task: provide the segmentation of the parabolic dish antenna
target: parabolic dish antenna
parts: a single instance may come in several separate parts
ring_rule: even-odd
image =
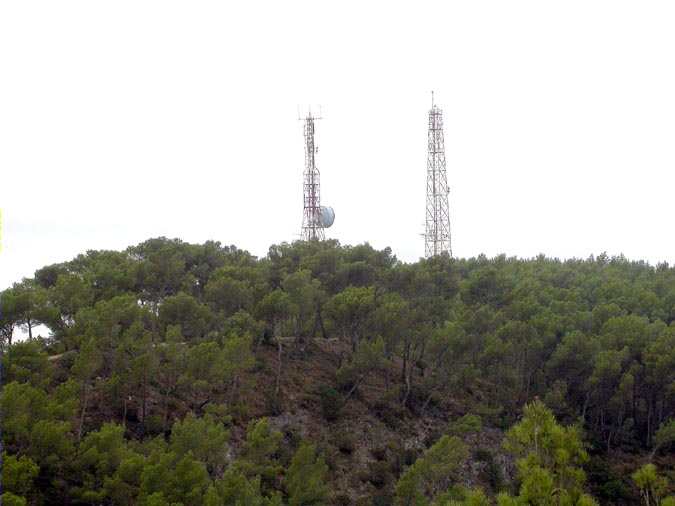
[[[322,206],[320,209],[320,213],[319,220],[322,227],[327,228],[331,227],[333,225],[335,217],[335,213],[332,207],[326,207]]]

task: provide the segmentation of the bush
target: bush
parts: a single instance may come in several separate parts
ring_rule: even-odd
[[[251,418],[249,412],[249,407],[244,400],[242,402],[230,404],[228,407],[227,414],[230,416],[233,423],[242,423],[246,420]]]
[[[339,494],[334,495],[332,499],[332,503],[337,506],[348,506],[352,504],[351,498],[346,494],[342,493],[337,493]]]
[[[385,446],[375,446],[371,451],[372,455],[374,456],[376,460],[381,461],[385,461],[387,458],[387,447]]]
[[[394,474],[397,475],[401,474],[403,470],[413,464],[419,455],[418,451],[411,448],[407,449],[399,445],[391,448],[390,466]]]
[[[25,498],[21,497],[15,495],[10,492],[6,492],[2,494],[0,500],[0,504],[4,504],[6,506],[26,506],[27,502]]]
[[[271,387],[264,392],[265,407],[266,415],[269,416],[276,416],[280,415],[283,411],[283,405],[281,397],[281,392],[277,393]]]
[[[493,491],[497,492],[501,490],[504,484],[503,474],[493,455],[490,451],[483,449],[479,449],[475,451],[474,455],[477,460],[485,463],[485,467],[481,473],[490,486]]]
[[[372,506],[393,506],[394,502],[394,498],[391,494],[386,492],[382,492],[377,494],[372,497]]]
[[[356,444],[355,437],[348,431],[343,429],[339,431],[334,434],[334,443],[336,447],[341,453],[350,455],[354,451]]]
[[[229,408],[226,404],[210,403],[205,406],[204,410],[204,414],[207,414],[213,417],[213,419],[227,426],[232,426],[232,417],[229,413]]]
[[[479,433],[482,429],[482,421],[480,416],[471,414],[467,414],[453,421],[448,424],[448,431],[449,435],[462,436],[473,433]]]
[[[389,428],[394,430],[399,428],[404,415],[404,411],[397,400],[385,398],[374,403],[372,407],[375,416],[379,419]]]
[[[342,400],[340,394],[333,388],[325,385],[320,387],[318,393],[320,398],[322,414],[325,419],[330,422],[338,419],[342,408]]]
[[[368,481],[379,490],[389,483],[393,478],[389,464],[383,461],[371,462],[369,466]]]
[[[163,432],[164,428],[163,418],[159,415],[155,414],[146,417],[144,424],[145,433],[149,435],[157,435]]]
[[[585,470],[587,473],[589,484],[594,496],[606,503],[611,504],[627,504],[639,499],[633,495],[627,485],[621,478],[609,465],[606,461],[599,456],[593,456],[585,466]]]
[[[616,504],[626,503],[631,496],[628,488],[625,483],[618,479],[614,479],[600,486],[600,487],[597,491],[597,497],[605,499],[609,502]]]

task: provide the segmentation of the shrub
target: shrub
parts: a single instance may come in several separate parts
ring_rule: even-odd
[[[352,504],[351,498],[348,495],[344,493],[339,493],[334,495],[332,499],[332,503],[337,506],[348,506]]]
[[[353,453],[356,445],[355,438],[351,433],[344,429],[340,430],[334,434],[334,443],[336,447],[341,453],[345,454],[349,454]]]
[[[387,447],[385,446],[380,445],[375,447],[371,450],[371,452],[377,461],[385,461],[387,458]]]
[[[372,408],[375,416],[379,419],[389,428],[394,430],[398,428],[404,415],[404,411],[401,407],[399,402],[392,398],[389,399],[385,398],[375,402]]]
[[[263,392],[265,403],[265,408],[267,416],[276,416],[280,415],[283,411],[283,405],[281,397],[281,392],[277,393],[271,387]]]
[[[482,421],[480,416],[471,414],[467,414],[453,421],[448,424],[448,432],[450,435],[461,436],[473,433],[479,433],[482,429]]]
[[[384,492],[380,492],[372,497],[372,506],[392,506],[394,503],[394,497],[390,493]]]
[[[342,400],[340,394],[333,388],[325,385],[320,387],[318,393],[320,397],[322,414],[328,422],[338,420],[342,406]]]
[[[156,435],[161,433],[164,429],[164,425],[162,416],[155,414],[153,415],[147,416],[144,422],[144,427],[146,434],[151,435]]]
[[[502,489],[504,482],[502,471],[491,452],[485,449],[477,449],[474,454],[475,458],[480,461],[485,463],[485,467],[482,471],[483,477],[489,484],[492,490],[496,492]]]
[[[391,481],[393,477],[389,464],[383,461],[371,462],[369,466],[368,481],[374,486],[379,489],[381,489]]]

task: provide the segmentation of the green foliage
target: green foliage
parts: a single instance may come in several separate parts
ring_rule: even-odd
[[[540,400],[525,405],[523,419],[508,431],[504,444],[505,448],[517,458],[518,476],[521,482],[519,494],[514,500],[515,504],[554,505],[559,504],[572,505],[593,504],[592,500],[584,494],[583,487],[585,480],[585,474],[581,467],[588,459],[579,431],[576,427],[563,427],[557,423],[553,414]],[[509,504],[510,499],[502,494],[499,504]]]
[[[358,343],[354,352],[350,360],[339,368],[337,372],[337,379],[338,383],[342,389],[348,390],[348,396],[354,393],[358,387],[369,375],[380,373],[383,369],[385,364],[384,353],[384,341],[381,337],[371,341],[362,341]]]
[[[61,319],[59,323],[66,325],[72,320],[79,311],[92,305],[94,296],[91,283],[84,279],[81,275],[73,273],[62,273],[56,279],[55,287],[52,292],[53,296],[53,301],[58,308],[61,315]]]
[[[280,323],[291,316],[293,311],[293,305],[290,296],[284,290],[276,289],[265,295],[258,305],[257,312],[261,318],[265,319],[272,328],[275,337],[279,335],[279,327]]]
[[[244,310],[239,310],[231,316],[222,321],[222,328],[219,341],[221,344],[225,341],[243,336],[250,338],[256,342],[262,337],[264,328],[263,323],[255,319],[251,314]]]
[[[482,490],[479,489],[475,490],[468,490],[463,493],[462,499],[455,499],[442,497],[433,502],[433,506],[489,506],[492,504],[488,498]]]
[[[39,466],[32,460],[25,456],[18,457],[4,453],[2,454],[2,485],[5,493],[10,493],[18,497],[23,497],[24,499],[33,493],[34,481],[39,472]],[[8,499],[7,504],[11,504],[11,501],[16,499]],[[3,494],[2,501],[7,500]]]
[[[216,487],[218,499],[211,497],[210,500],[215,504],[233,505],[241,504],[257,506],[263,504],[263,497],[260,490],[260,477],[249,480],[242,472],[232,469],[228,469],[223,478],[216,482]],[[213,496],[213,491],[209,489],[209,495]]]
[[[344,337],[349,339],[355,351],[359,341],[367,332],[369,328],[375,307],[375,291],[374,287],[348,287],[328,301],[326,305],[326,312],[329,318],[331,318],[335,326],[340,329]]]
[[[227,461],[228,444],[230,436],[228,430],[209,415],[197,419],[191,412],[181,421],[175,422],[172,427],[169,448],[179,457],[190,455],[206,465],[209,472],[213,475],[222,473]]]
[[[105,424],[100,430],[88,433],[79,446],[80,456],[77,462],[77,471],[81,478],[82,486],[74,489],[74,495],[85,501],[103,501],[108,495],[107,484],[128,454],[124,440],[124,428],[115,424]]]
[[[323,384],[318,390],[318,392],[320,399],[321,412],[323,417],[328,421],[334,421],[338,419],[343,405],[343,401],[341,395],[333,388]]]
[[[3,382],[9,382],[16,381],[22,383],[29,383],[36,386],[47,387],[51,376],[51,368],[48,361],[48,356],[44,349],[44,345],[36,340],[30,341],[18,342],[12,345],[2,357],[2,364]]]
[[[482,429],[482,420],[480,416],[472,414],[467,414],[453,421],[448,424],[448,434],[456,436],[462,436],[473,433],[479,433]]]
[[[675,419],[669,419],[661,424],[658,429],[654,435],[654,448],[652,454],[653,455],[661,448],[666,447],[675,443]]]
[[[59,452],[69,455],[72,450],[69,433],[72,428],[70,422],[73,416],[76,403],[70,396],[72,391],[67,383],[57,390],[56,395],[50,396],[43,390],[24,383],[12,382],[3,386],[2,393],[0,397],[0,406],[3,416],[3,438],[7,446],[15,451],[25,451],[33,457],[53,458],[51,460],[59,460]]]
[[[641,496],[644,502],[645,506],[661,506],[673,501],[674,497],[668,498],[664,497],[668,488],[668,480],[657,472],[657,467],[650,463],[643,466],[632,474],[633,481],[640,491]]]
[[[179,384],[191,392],[193,396],[200,398],[208,398],[215,392],[230,387],[235,394],[239,386],[239,379],[242,373],[254,366],[254,359],[251,349],[252,339],[249,335],[242,337],[233,337],[226,340],[221,348],[215,341],[203,342],[191,347],[187,351],[185,359],[185,372],[180,377]]]
[[[342,435],[328,447],[344,446],[335,464],[360,457],[360,441],[349,432],[352,416],[362,416],[364,408],[402,437],[420,418],[444,419],[462,405],[473,413],[449,424],[446,433],[480,442],[483,427],[509,428],[520,415],[522,405],[535,398],[545,400],[527,405],[523,419],[509,433],[506,446],[518,458],[519,496],[500,496],[500,504],[547,503],[553,493],[559,503],[589,504],[592,500],[584,495],[586,455],[581,439],[582,426],[598,460],[606,464],[612,455],[635,454],[659,463],[670,477],[675,377],[675,268],[602,255],[584,260],[520,259],[503,256],[462,259],[440,256],[405,265],[387,249],[377,251],[369,245],[343,246],[334,241],[274,245],[263,259],[221,243],[188,244],[176,239],[155,238],[123,251],[90,251],[68,262],[48,266],[0,293],[0,342],[5,383],[0,394],[6,461],[28,459],[40,468],[31,489],[5,489],[5,503],[50,504],[279,504],[288,480],[288,446],[269,425],[249,420],[264,405],[263,392],[275,391],[275,412],[284,420],[286,410],[320,411],[327,421],[341,420]],[[478,492],[469,493],[452,484],[454,472],[442,466],[445,453],[411,462],[398,451],[390,469],[401,474],[396,501],[463,503],[482,501]],[[631,498],[624,466],[589,467],[589,487],[602,500],[624,505]],[[390,503],[392,489],[385,457],[368,469],[380,503]],[[501,489],[498,468],[481,446],[472,453],[484,463],[480,480]],[[235,437],[230,450],[227,427],[251,423],[246,443]],[[358,476],[326,477],[338,486],[334,498],[354,497],[343,489]],[[292,346],[279,338],[279,353],[258,345],[263,337],[295,336]],[[11,342],[18,327],[32,336],[26,342]],[[33,333],[39,323],[48,326],[51,335],[43,339]],[[567,423],[578,421],[576,427],[559,426],[552,414]],[[312,404],[311,392],[318,392],[320,404]],[[346,466],[351,475],[359,466]]]
[[[90,380],[103,364],[102,356],[97,346],[95,339],[91,338],[84,341],[76,358],[71,371],[74,377],[84,384]]]
[[[504,482],[504,478],[502,470],[495,459],[495,457],[489,450],[479,449],[474,452],[474,458],[485,463],[485,469],[481,472],[481,476],[487,481],[490,486],[492,491],[499,491],[503,488]]]
[[[199,301],[186,293],[181,292],[174,296],[168,297],[162,302],[159,311],[159,322],[163,327],[180,324],[184,336],[189,339],[195,339],[204,335],[208,328],[212,317],[211,313],[207,307],[199,303]]]
[[[285,483],[289,498],[288,506],[319,506],[327,503],[329,491],[326,481],[328,469],[323,457],[317,456],[315,446],[307,443],[302,443],[293,457],[287,472]]]
[[[456,480],[455,472],[468,455],[468,450],[460,438],[444,435],[420,457],[404,472],[396,485],[396,504],[402,506],[425,506],[439,494],[448,488]]]
[[[263,418],[249,423],[241,457],[236,466],[243,472],[245,476],[251,478],[257,476],[262,480],[263,489],[268,490],[282,470],[277,459],[281,441],[283,436],[280,432],[272,428],[267,418]]]
[[[141,474],[140,494],[141,502],[148,501],[152,504],[161,498],[169,503],[196,504],[202,504],[210,484],[209,476],[205,465],[188,455],[179,457],[171,451],[167,453],[158,453],[151,455]]]
[[[237,279],[243,272],[239,272],[232,267],[223,267],[214,272],[210,278],[205,288],[205,299],[213,309],[214,311],[219,312],[226,316],[230,316],[240,310],[246,310],[250,309],[253,299],[253,289],[249,280],[245,279]]]
[[[316,327],[318,312],[325,296],[319,280],[313,279],[310,271],[302,269],[288,274],[282,282],[282,288],[288,294],[290,301],[290,307],[293,323],[293,330],[296,337],[304,338],[311,334]]]
[[[3,492],[0,498],[0,502],[6,506],[26,506],[27,502],[25,498],[16,495],[10,492]]]

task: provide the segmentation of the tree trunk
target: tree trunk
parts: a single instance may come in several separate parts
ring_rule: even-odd
[[[590,398],[590,392],[586,394],[582,410],[582,421],[584,421],[586,417],[586,413],[588,406]]]
[[[325,339],[329,338],[326,330],[325,327],[321,313],[321,311],[319,308],[318,312],[319,326],[320,324],[321,333],[323,338]]]
[[[407,372],[410,355],[410,343],[406,343],[404,347],[403,360],[402,364],[401,377],[401,382],[405,382],[407,376]]]
[[[355,392],[365,377],[365,374],[361,374],[353,386],[350,390],[345,398],[344,403],[346,403],[349,399]]]
[[[432,398],[434,391],[432,390],[427,397],[421,409],[421,413],[423,413],[427,410],[426,409]]]
[[[649,458],[649,462],[652,462],[657,453],[660,448],[660,445],[659,445],[654,446],[654,447],[650,453]]]
[[[408,399],[411,392],[411,385],[412,367],[408,367],[408,370],[406,374],[405,382],[406,386],[406,390],[402,403],[403,406],[407,406]]]

